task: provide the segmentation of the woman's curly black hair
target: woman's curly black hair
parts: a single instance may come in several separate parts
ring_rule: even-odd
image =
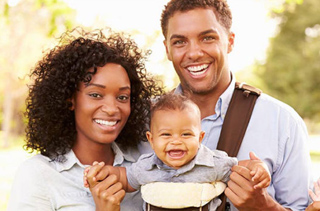
[[[124,150],[132,147],[136,147],[139,142],[145,139],[145,132],[149,119],[149,109],[151,98],[162,94],[162,90],[153,79],[147,75],[144,63],[150,51],[143,53],[129,36],[122,33],[116,33],[109,29],[105,29],[95,30],[88,32],[79,27],[63,34],[60,38],[59,44],[48,52],[36,65],[29,76],[34,80],[34,84],[29,86],[29,94],[26,101],[27,107],[25,114],[28,120],[26,131],[26,142],[25,149],[31,151],[38,151],[42,154],[49,157],[54,158],[59,155],[63,155],[73,147],[76,137],[75,118],[74,111],[70,110],[71,106],[71,98],[78,89],[79,82],[89,83],[93,74],[95,74],[98,66],[102,67],[107,63],[114,63],[119,64],[124,67],[129,77],[131,85],[131,113],[125,126],[116,140],[117,144]],[[94,72],[88,72],[93,66]]]

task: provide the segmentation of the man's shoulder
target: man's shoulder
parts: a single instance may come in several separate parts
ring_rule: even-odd
[[[264,93],[263,92],[257,100],[256,103],[254,110],[254,112],[269,114],[270,113],[276,114],[280,117],[286,117],[294,119],[296,121],[300,121],[301,119],[300,115],[297,113],[295,109],[286,103],[279,100],[267,94]]]

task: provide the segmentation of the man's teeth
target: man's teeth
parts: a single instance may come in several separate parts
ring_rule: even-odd
[[[209,65],[207,64],[202,64],[204,65],[195,66],[191,66],[187,68],[192,75],[199,75],[203,73]]]
[[[114,126],[117,122],[118,121],[113,121],[99,120],[95,120],[95,122],[97,122],[99,124],[109,126]]]

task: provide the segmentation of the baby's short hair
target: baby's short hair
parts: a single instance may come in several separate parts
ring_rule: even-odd
[[[167,93],[161,96],[154,101],[151,107],[151,119],[156,111],[163,110],[177,110],[181,111],[187,108],[195,108],[198,112],[199,110],[199,117],[200,115],[200,111],[197,105],[190,99],[180,94],[175,94],[171,92],[169,93]]]

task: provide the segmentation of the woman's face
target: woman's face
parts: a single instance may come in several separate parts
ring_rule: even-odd
[[[109,144],[114,142],[125,125],[130,114],[130,96],[131,90],[130,81],[127,72],[121,65],[113,63],[107,63],[105,66],[97,68],[97,72],[92,76],[92,80],[87,84],[81,82],[79,89],[74,95],[72,99],[73,108],[75,113],[75,118],[77,134],[77,138],[76,142],[84,144],[89,147],[89,144],[95,143],[99,145],[104,144]],[[90,72],[94,70],[91,68]]]

